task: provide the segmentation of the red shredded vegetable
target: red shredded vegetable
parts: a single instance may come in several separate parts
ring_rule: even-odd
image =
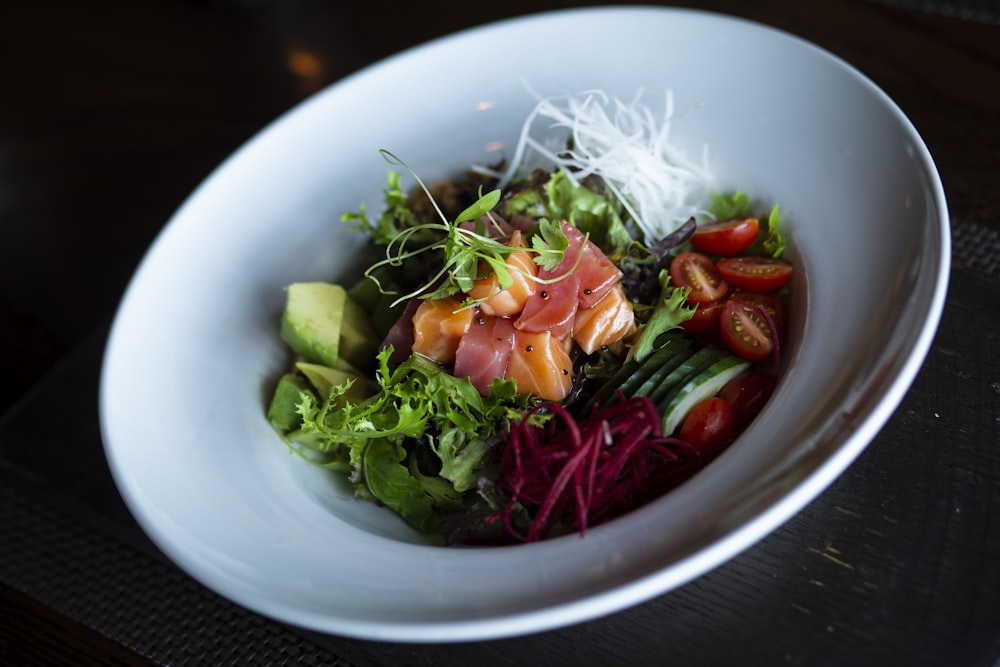
[[[501,465],[500,483],[511,495],[510,502],[501,515],[508,533],[520,541],[531,542],[544,538],[555,523],[561,523],[574,528],[583,536],[588,526],[618,516],[643,504],[663,491],[664,472],[681,464],[693,474],[695,467],[683,465],[698,460],[700,454],[683,440],[662,436],[661,419],[653,403],[646,397],[622,398],[620,402],[608,408],[598,408],[588,417],[578,422],[561,404],[547,404],[538,407],[510,427]],[[513,526],[512,510],[518,503],[534,512],[530,527],[524,535]],[[530,424],[532,414],[548,412],[552,415],[543,426]]]
[[[780,367],[779,333],[774,320],[768,311],[763,305],[759,305],[758,309],[765,321],[771,333],[771,337],[773,342],[772,358],[773,368],[772,374],[776,377],[779,375]]]

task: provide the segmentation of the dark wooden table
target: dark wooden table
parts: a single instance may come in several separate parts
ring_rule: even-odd
[[[145,249],[185,197],[220,161],[279,114],[324,86],[394,52],[456,30],[509,16],[594,3],[512,0],[502,3],[281,0],[92,0],[23,0],[0,5],[0,622],[0,664],[178,664],[489,665],[534,664],[998,665],[1000,657],[1000,85],[1000,8],[996,0],[936,2],[873,0],[718,0],[675,3],[743,16],[793,32],[837,54],[874,79],[907,113],[933,153],[948,192],[955,246],[951,288],[938,338],[918,378],[895,415],[858,461],[823,495],[771,536],[727,564],[676,591],[607,618],[534,636],[466,645],[395,645],[318,636],[271,622],[213,595],[176,569],[146,540],[123,507],[104,463],[95,411],[102,343],[118,300]]]

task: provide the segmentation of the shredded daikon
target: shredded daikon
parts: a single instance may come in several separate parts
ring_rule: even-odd
[[[576,183],[592,174],[601,177],[612,192],[622,203],[648,241],[663,238],[681,226],[691,217],[705,214],[714,177],[708,168],[708,146],[703,147],[701,164],[688,159],[680,149],[670,143],[669,134],[675,115],[672,91],[667,91],[662,119],[658,121],[651,108],[640,102],[641,93],[628,103],[596,90],[573,95],[542,97],[524,122],[519,140],[504,171],[492,173],[500,179],[499,187],[503,188],[518,174],[540,166],[563,170]],[[552,120],[538,132],[539,118]]]

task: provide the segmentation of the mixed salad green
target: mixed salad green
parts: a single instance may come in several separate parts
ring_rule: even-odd
[[[666,121],[656,123],[646,107],[593,94],[543,99],[529,117],[512,159],[498,168],[475,167],[452,180],[428,187],[391,152],[382,211],[375,217],[363,205],[342,220],[368,238],[374,254],[367,272],[351,282],[289,284],[281,334],[296,358],[275,386],[267,417],[292,450],[310,464],[342,472],[352,481],[357,497],[388,506],[417,530],[440,534],[447,543],[504,543],[578,532],[638,507],[689,478],[728,446],[768,399],[779,369],[791,265],[784,261],[777,205],[757,217],[747,194],[717,194],[707,168],[689,162],[667,141],[673,103],[668,95]],[[541,117],[566,131],[558,145],[536,138],[531,127]],[[406,190],[402,182],[408,173],[420,186]]]

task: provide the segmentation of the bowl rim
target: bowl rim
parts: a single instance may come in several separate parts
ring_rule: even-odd
[[[127,505],[156,546],[200,582],[224,596],[268,616],[314,630],[358,638],[403,641],[438,642],[485,639],[532,633],[588,620],[640,603],[685,583],[724,563],[779,527],[824,490],[855,460],[895,411],[922,366],[934,338],[943,310],[950,272],[950,229],[945,192],[929,151],[914,126],[892,99],[864,74],[839,57],[799,37],[756,21],[697,9],[626,5],[545,11],[499,20],[446,35],[391,55],[341,79],[277,117],[234,152],[190,195],[187,201],[195,199],[216,173],[221,172],[252,146],[257,139],[288,120],[323,94],[334,94],[357,79],[428,51],[485,31],[512,30],[525,23],[629,13],[638,18],[647,15],[694,15],[741,24],[751,29],[762,29],[820,52],[879,97],[911,138],[918,159],[930,177],[931,198],[939,213],[937,220],[938,266],[925,319],[912,348],[870,414],[864,415],[859,427],[847,435],[843,445],[812,468],[809,474],[796,479],[791,491],[766,505],[763,511],[694,554],[664,569],[593,594],[516,614],[448,622],[420,621],[374,623],[346,618],[330,618],[293,607],[265,605],[242,590],[219,584],[173,545],[170,538],[145,513],[115,455],[109,381],[111,360],[121,333],[121,319],[134,285],[130,282],[114,320],[102,361],[99,407],[101,431],[113,477]],[[164,227],[135,272],[138,276],[175,220],[186,209],[186,201]]]

